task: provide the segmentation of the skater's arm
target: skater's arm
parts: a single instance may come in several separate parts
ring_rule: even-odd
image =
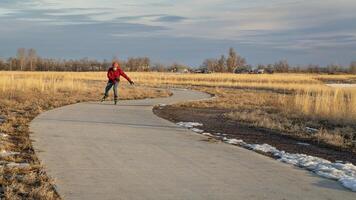
[[[125,75],[127,74],[122,70],[120,70],[120,74],[129,82],[131,83],[129,84],[133,84],[133,81],[127,76],[129,75]]]

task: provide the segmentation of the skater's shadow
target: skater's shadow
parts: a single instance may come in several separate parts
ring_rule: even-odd
[[[116,106],[114,103],[104,102],[103,103],[97,102],[89,102],[85,104],[101,105],[102,106],[111,106],[126,107],[136,107],[134,106],[141,107],[148,107],[152,106],[151,107],[155,105],[156,104],[136,104],[138,105],[133,104],[127,105],[120,103],[119,102]]]
[[[42,118],[38,118],[38,120],[48,121],[65,122],[78,123],[97,124],[117,125],[141,128],[154,128],[163,129],[161,128],[168,129],[174,129],[179,131],[183,131],[186,130],[182,128],[174,125],[159,125],[149,124],[131,123],[120,122],[104,121],[96,121],[86,120],[68,119],[60,119]]]

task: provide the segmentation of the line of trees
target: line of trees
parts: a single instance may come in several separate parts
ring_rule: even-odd
[[[226,59],[225,55],[221,55],[220,58],[212,58],[204,60],[204,61],[200,67],[201,69],[206,70],[213,72],[233,72],[237,73],[250,72],[256,69],[262,69],[268,72],[287,73],[326,73],[330,74],[347,73],[356,74],[356,61],[351,62],[350,67],[344,67],[340,65],[335,64],[331,64],[326,66],[315,65],[311,64],[306,66],[291,66],[287,60],[281,60],[273,64],[266,64],[268,65],[260,64],[254,66],[247,64],[246,59],[238,54],[233,48],[229,48],[228,56]]]
[[[170,65],[166,65],[158,62],[152,63],[149,57],[131,57],[126,60],[119,60],[116,56],[111,60],[106,60],[100,61],[93,59],[86,58],[78,59],[68,59],[70,60],[62,59],[45,58],[38,56],[38,55],[35,49],[31,49],[19,48],[16,57],[11,57],[7,59],[0,59],[0,70],[19,71],[74,71],[78,72],[87,71],[105,71],[111,66],[112,60],[118,60],[122,68],[127,71],[153,71],[162,72],[181,71],[181,69],[188,69],[189,67],[182,64],[174,63]]]
[[[233,73],[236,69],[237,68],[246,66],[246,59],[241,56],[232,48],[229,49],[228,57],[226,59],[225,55],[221,55],[219,59],[214,58],[206,59],[203,63],[201,67],[201,68],[206,69],[212,72],[224,72]]]
[[[212,58],[204,60],[199,68],[204,71],[229,73],[240,72],[248,72],[254,69],[263,69],[270,72],[285,73],[293,72],[294,73],[327,73],[331,74],[344,73],[349,73],[356,74],[356,61],[352,62],[349,67],[345,67],[333,64],[323,67],[318,65],[298,66],[291,66],[287,60],[282,60],[272,64],[265,65],[261,64],[254,66],[248,65],[245,58],[238,54],[234,48],[230,48],[227,56],[221,54],[220,58]],[[108,60],[98,61],[94,59],[85,58],[79,59],[71,59],[67,60],[63,59],[43,58],[38,55],[35,49],[31,48],[32,49],[19,48],[16,57],[11,57],[7,59],[0,59],[0,70],[37,71],[105,71],[110,66],[112,62]],[[152,63],[149,57],[131,57],[124,61],[120,60],[121,67],[128,71],[152,71],[165,72],[169,71],[173,72],[194,71],[194,69],[182,64],[174,63],[170,65],[166,65],[161,63]],[[114,57],[113,59],[118,59]]]
[[[99,61],[93,59],[85,58],[74,60],[76,59],[71,59],[67,60],[63,59],[43,58],[37,55],[36,49],[32,49],[19,48],[16,57],[11,57],[5,60],[0,58],[0,70],[31,71],[95,71],[105,71],[110,66],[112,62],[107,60]],[[149,71],[151,62],[148,57],[133,57],[126,60],[128,61],[120,61],[121,66],[126,70],[131,71]],[[113,60],[117,60],[117,58],[113,58]]]
[[[272,71],[280,73],[317,73],[338,74],[342,74],[340,73],[346,74],[344,73],[356,74],[356,62],[351,62],[350,66],[349,67],[345,67],[340,65],[334,64],[330,64],[326,66],[322,66],[313,64],[310,64],[306,66],[291,66],[288,62],[287,60],[282,60],[272,64],[265,65],[261,64],[256,66],[257,69],[263,69]]]

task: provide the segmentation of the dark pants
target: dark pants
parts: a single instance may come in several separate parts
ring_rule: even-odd
[[[114,82],[116,83],[109,81],[107,84],[106,88],[105,89],[105,95],[107,98],[110,89],[113,87],[114,95],[115,99],[119,98],[118,97],[118,88],[119,82]]]

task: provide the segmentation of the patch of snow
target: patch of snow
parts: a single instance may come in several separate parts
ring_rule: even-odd
[[[317,157],[307,155],[303,154],[296,154],[286,153],[285,151],[281,151],[274,147],[270,145],[266,144],[261,145],[257,144],[247,144],[246,147],[250,148],[256,151],[260,151],[268,153],[271,153],[278,158],[279,161],[297,166],[312,171],[318,175],[327,178],[337,180],[343,184],[346,187],[352,190],[352,191],[356,191],[356,166],[350,163],[345,164],[337,162],[333,163],[327,160]]]
[[[205,136],[213,137],[213,135],[209,133],[204,132],[204,133],[201,134]]]
[[[356,84],[326,84],[327,86],[337,88],[355,88],[356,86]]]
[[[8,136],[8,134],[2,133],[0,133],[0,137],[5,138],[9,137]]]
[[[168,105],[165,104],[159,104],[160,107],[164,107]]]
[[[195,122],[178,122],[177,125],[182,127],[189,128],[193,128],[199,126],[203,126],[203,124]]]
[[[236,144],[245,145],[247,144],[242,140],[234,139],[230,139],[226,137],[225,138],[224,136],[223,141],[229,144],[238,145]]]
[[[245,147],[249,148],[255,151],[258,151],[266,153],[273,153],[273,154],[278,152],[278,150],[274,147],[270,145],[266,144],[246,144]]]
[[[197,128],[195,128],[190,129],[194,132],[199,133],[203,133],[205,131]]]
[[[30,164],[28,163],[18,163],[12,162],[5,165],[8,167],[12,167],[17,168],[15,167],[20,168],[25,168],[30,166]]]
[[[310,146],[310,144],[308,143],[299,142],[296,144],[300,145],[305,146]]]
[[[223,141],[229,144],[240,145],[243,147],[259,152],[270,153],[274,155],[278,160],[282,162],[300,167],[312,171],[318,175],[327,178],[336,180],[340,182],[345,187],[351,190],[356,192],[356,166],[350,163],[345,164],[338,162],[333,163],[327,160],[317,157],[307,155],[303,154],[294,154],[279,150],[275,147],[268,144],[246,144],[243,140],[231,139],[224,137]]]
[[[3,150],[0,152],[0,157],[5,157],[14,155],[18,155],[19,153],[20,152],[15,152]]]
[[[307,132],[311,133],[315,133],[319,131],[319,130],[314,128],[308,127],[305,128]]]

